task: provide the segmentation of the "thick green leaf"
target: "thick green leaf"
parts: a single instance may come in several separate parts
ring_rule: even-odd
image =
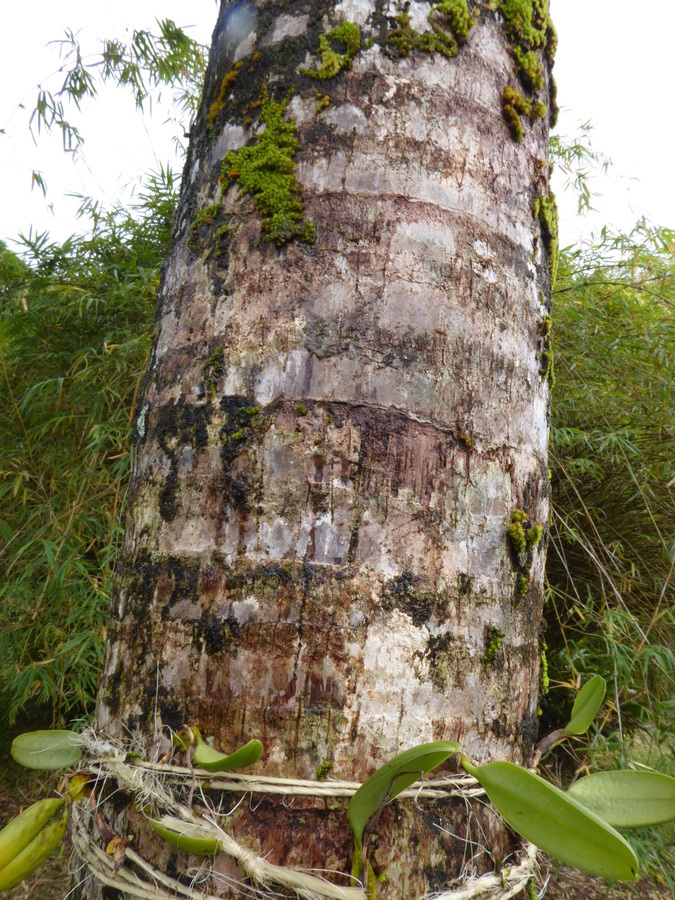
[[[149,820],[153,830],[166,841],[183,850],[199,855],[212,855],[220,849],[220,843],[218,839],[213,837],[212,832],[199,826],[198,824],[186,822],[172,817],[165,816],[160,820]]]
[[[0,892],[4,892],[17,885],[30,876],[48,857],[60,843],[66,831],[68,816],[68,808],[64,805],[38,832],[28,844],[22,848],[12,860],[0,870]]]
[[[586,733],[604,700],[606,692],[606,681],[599,675],[595,675],[582,687],[578,694],[574,704],[570,720],[563,730],[564,735],[578,735]]]
[[[192,728],[195,735],[195,746],[193,757],[194,764],[211,772],[241,769],[253,765],[261,758],[263,751],[263,744],[257,739],[252,740],[231,754],[227,755],[216,751],[205,742],[197,728]]]
[[[381,767],[363,783],[351,799],[348,808],[348,818],[354,834],[357,851],[361,851],[363,834],[368,819],[379,810],[382,805],[392,800],[421,777],[461,749],[461,745],[451,741],[441,741],[416,746],[398,755]]]
[[[81,759],[81,750],[77,742],[77,735],[71,731],[63,730],[41,730],[21,734],[14,739],[11,750],[11,754],[15,761],[23,766],[36,769],[51,770],[69,767],[76,764]]]
[[[594,773],[581,779],[571,786],[567,793],[613,827],[639,827],[663,823],[675,818],[675,778],[657,772],[625,770]]]
[[[514,830],[543,850],[565,863],[590,874],[609,879],[633,881],[638,879],[638,861],[633,850],[625,839],[609,825],[580,803],[541,778],[525,769],[507,761],[496,761],[483,766],[473,766],[463,756],[461,761],[464,769],[478,780],[501,815]]]
[[[25,809],[17,816],[10,820],[0,832],[0,872],[28,846],[56,813],[64,807],[66,801],[62,798],[46,798]]]

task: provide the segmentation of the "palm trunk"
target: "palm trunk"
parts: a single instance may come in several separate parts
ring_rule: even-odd
[[[126,536],[118,567],[96,728],[128,743],[130,735],[152,741],[160,726],[194,725],[225,752],[256,736],[265,744],[259,773],[309,779],[330,762],[332,777],[361,781],[391,756],[420,742],[458,739],[473,760],[508,759],[528,764],[536,734],[544,545],[535,526],[548,521],[547,436],[549,392],[545,369],[553,228],[541,209],[547,194],[547,123],[533,114],[518,142],[503,88],[517,84],[513,28],[484,2],[466,41],[445,7],[429,14],[430,4],[413,1],[408,12],[380,0],[223,4],[215,33],[204,101],[188,154],[174,244],[164,272],[157,318],[157,338],[137,423],[138,441]],[[464,804],[419,802],[389,806],[380,820],[372,859],[381,899],[421,897],[445,887],[461,870],[466,846],[446,832],[464,834]],[[226,828],[273,863],[350,871],[351,839],[343,800],[282,804],[269,796],[257,807],[244,804]],[[490,852],[502,859],[515,844],[503,825],[478,810]],[[243,145],[264,149],[266,183],[244,153]],[[448,51],[453,26],[460,52]],[[545,47],[530,42],[540,62]]]

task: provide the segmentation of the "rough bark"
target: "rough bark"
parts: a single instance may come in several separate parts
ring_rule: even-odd
[[[105,669],[96,717],[98,729],[126,741],[132,734],[152,743],[159,726],[195,725],[225,751],[257,736],[266,746],[258,771],[310,779],[328,761],[334,777],[362,780],[389,757],[419,742],[458,739],[473,760],[508,759],[527,764],[536,734],[544,540],[519,553],[507,529],[548,522],[546,322],[550,292],[547,236],[532,209],[547,190],[547,123],[537,118],[516,142],[502,116],[504,86],[518,83],[509,33],[500,14],[479,3],[480,17],[454,59],[417,49],[401,57],[391,38],[403,7],[374,0],[286,3],[258,0],[254,7],[222,5],[202,105],[189,150],[173,249],[165,267],[157,316],[157,337],[137,422],[138,439],[125,542],[117,572]],[[388,806],[379,823],[373,861],[382,899],[421,897],[450,883],[464,862],[465,808],[421,802]],[[314,223],[316,241],[278,240],[266,241],[259,212],[231,169],[220,196],[225,154],[257,140],[262,86],[278,104],[293,90],[284,115],[297,126],[296,166],[305,222]],[[227,827],[274,862],[349,872],[352,845],[343,802],[305,801],[289,807],[269,799],[253,810],[242,806]],[[362,47],[337,75],[321,81],[297,70],[321,66],[319,39],[345,20],[360,26]],[[502,859],[514,845],[503,825],[478,810],[490,851]],[[426,33],[430,3],[410,4],[410,26]]]

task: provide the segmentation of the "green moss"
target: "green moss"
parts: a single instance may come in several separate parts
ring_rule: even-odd
[[[550,21],[548,0],[501,0],[499,8],[504,17],[507,33],[512,43],[531,48],[542,48],[546,47]]]
[[[536,524],[527,530],[526,535],[526,543],[527,549],[531,551],[541,540],[543,533],[543,528],[541,524]]]
[[[518,72],[522,82],[531,92],[535,92],[541,88],[544,82],[544,76],[542,64],[541,65],[539,54],[534,50],[525,51],[519,45],[513,48],[513,55],[516,62]]]
[[[212,224],[214,219],[220,210],[220,204],[216,203],[207,206],[202,209],[196,214],[192,227],[193,230],[203,224],[209,225]]]
[[[547,106],[541,101],[536,102],[524,96],[520,90],[512,85],[507,85],[503,93],[502,114],[515,140],[520,142],[524,135],[524,130],[521,116],[527,116],[532,123],[536,118],[545,118],[547,111]]]
[[[303,402],[300,402],[297,407],[296,411],[298,416],[303,417],[307,415],[308,409],[307,405]]]
[[[324,80],[335,77],[342,70],[350,67],[354,56],[359,50],[361,46],[361,38],[360,29],[353,22],[345,21],[324,35],[319,36],[319,53],[321,57],[321,66],[317,68],[300,67],[297,71],[319,80]],[[331,45],[331,41],[341,44],[345,49],[344,53],[337,52]]]
[[[557,101],[557,84],[555,78],[551,75],[549,82],[549,97],[550,119],[550,127],[554,129],[558,121],[559,109]]]
[[[525,531],[521,520],[515,516],[522,511],[513,511],[511,519],[511,523],[507,529],[507,534],[510,547],[515,558],[518,559],[527,549],[527,540]]]
[[[535,218],[539,220],[545,245],[549,254],[549,266],[551,282],[551,288],[555,285],[557,274],[559,250],[558,211],[555,196],[551,192],[547,195],[541,195],[535,199],[533,210]]]
[[[548,61],[549,69],[553,64],[557,42],[557,35],[549,14],[549,0],[500,0],[492,6],[499,10],[504,18],[507,35],[512,44],[512,52],[520,81],[527,92],[533,95],[544,86],[543,58]],[[526,108],[530,101],[523,98],[520,103],[515,96],[507,97],[507,91],[516,92],[510,85],[505,91],[503,110],[504,117],[515,140],[521,141],[524,133],[521,116],[528,115],[531,122],[546,116],[548,110],[545,102],[532,100],[530,107]],[[552,78],[549,85],[551,116],[552,124],[557,114],[557,108],[551,86]]]
[[[434,31],[421,33],[411,27],[408,8],[409,4],[406,4],[403,12],[393,17],[398,27],[389,32],[386,39],[388,44],[394,48],[400,57],[408,56],[415,50],[431,53],[439,52],[448,58],[456,57],[458,50],[458,45],[453,36],[432,23]]]
[[[514,563],[519,571],[516,583],[516,596],[518,601],[524,599],[527,594],[531,580],[531,574],[533,559],[533,551],[543,537],[543,526],[539,524],[531,524],[527,512],[521,509],[517,509],[511,512],[511,521],[507,529],[507,540]]]
[[[542,354],[542,362],[543,366],[542,373],[542,381],[548,381],[550,390],[554,388],[556,381],[554,361],[554,353],[552,344],[550,341]]]
[[[328,761],[324,761],[317,767],[316,774],[316,779],[321,782],[326,781],[329,772],[333,767],[332,762]]]
[[[466,0],[443,0],[433,7],[429,15],[429,20],[433,26],[432,17],[435,14],[442,16],[450,29],[458,40],[466,40],[471,30],[476,23],[476,19],[472,17],[469,12]]]
[[[491,626],[486,629],[484,640],[484,648],[483,660],[487,666],[495,663],[499,654],[505,634],[502,630],[494,626]]]
[[[542,639],[541,656],[541,689],[542,695],[546,695],[549,691],[550,685],[548,670],[547,656],[546,652],[548,648],[546,642]]]
[[[548,315],[544,315],[538,329],[540,335],[543,339],[543,347],[540,353],[540,370],[543,381],[548,379],[551,389],[555,384],[554,361],[554,355],[551,337],[552,327],[552,318]],[[539,208],[535,202],[535,209]]]
[[[545,55],[550,67],[553,66],[558,44],[558,36],[554,25],[549,15],[547,19],[547,27],[545,49]]]
[[[503,116],[515,140],[519,142],[523,140],[524,132],[521,116],[530,116],[532,112],[532,101],[524,96],[520,90],[511,85],[507,85],[504,90],[503,94],[502,111]]]
[[[294,157],[299,146],[294,120],[286,121],[283,117],[289,98],[279,104],[268,97],[267,88],[262,89],[260,118],[266,129],[258,136],[256,144],[245,146],[236,151],[228,151],[223,161],[223,187],[233,181],[238,182],[243,192],[252,196],[259,215],[264,239],[282,244],[296,237],[307,242],[314,242],[315,236],[313,224],[303,220],[303,207],[296,177]]]
[[[331,104],[331,99],[328,94],[324,94],[318,93],[317,98],[316,113],[320,112]]]
[[[206,390],[210,397],[215,396],[215,391],[218,379],[222,376],[224,369],[224,353],[221,347],[216,347],[202,367],[202,371],[205,375]]]
[[[207,248],[212,249],[213,244],[211,226],[225,216],[221,204],[217,202],[209,205],[198,211],[191,225],[187,241],[188,247],[193,253],[198,253]],[[226,221],[216,228],[217,245],[224,237],[227,246],[226,236],[232,228]]]

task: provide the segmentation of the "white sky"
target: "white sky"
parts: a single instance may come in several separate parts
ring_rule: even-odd
[[[144,172],[170,160],[179,172],[181,164],[174,154],[172,137],[181,135],[189,123],[165,123],[166,111],[155,111],[151,118],[132,113],[132,101],[111,89],[95,103],[85,103],[81,117],[73,114],[87,140],[77,157],[63,154],[59,135],[40,138],[36,147],[28,132],[28,115],[34,104],[36,84],[43,83],[55,92],[60,85],[58,48],[46,44],[61,37],[66,26],[78,33],[85,49],[96,50],[99,39],[128,34],[131,30],[152,27],[156,17],[171,18],[207,45],[217,16],[217,0],[125,0],[104,4],[89,0],[34,0],[3,8],[3,51],[0,55],[0,127],[6,130],[0,137],[0,239],[9,239],[34,227],[62,240],[79,227],[73,216],[78,202],[66,196],[69,192],[91,194],[108,203],[130,200]],[[670,90],[673,73],[672,43],[675,32],[675,1],[655,0],[643,7],[632,0],[551,0],[551,10],[560,38],[555,70],[562,109],[557,133],[573,134],[579,122],[592,120],[593,143],[614,161],[613,176],[595,182],[597,214],[579,219],[572,196],[557,183],[563,243],[576,243],[604,224],[620,229],[629,229],[641,215],[657,224],[675,227],[675,179],[672,174],[675,131]],[[38,188],[31,190],[31,170],[42,170],[49,185],[46,202]]]

